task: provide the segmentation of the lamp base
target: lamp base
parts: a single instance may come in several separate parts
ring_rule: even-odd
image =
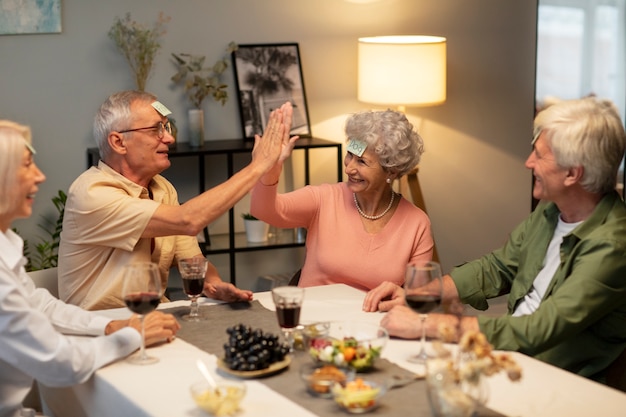
[[[408,187],[410,191],[413,201],[414,205],[423,210],[427,214],[426,206],[424,200],[423,194],[419,182],[418,175],[419,167],[417,167],[412,170],[406,175]],[[438,251],[435,243],[434,242],[433,252],[433,256],[432,260],[439,263]]]

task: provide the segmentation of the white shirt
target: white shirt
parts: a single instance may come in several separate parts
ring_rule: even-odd
[[[564,236],[568,234],[583,222],[569,223],[565,223],[559,215],[558,222],[544,259],[544,265],[533,282],[533,286],[529,292],[518,304],[512,316],[519,316],[528,315],[534,312],[539,306],[551,281],[561,262],[560,253],[560,247]]]
[[[110,319],[65,303],[55,298],[45,289],[37,288],[24,269],[26,261],[22,254],[23,240],[11,230],[0,232],[0,417],[19,416],[23,401],[35,379],[48,386],[68,386],[86,381],[98,368],[127,355],[139,348],[141,340],[140,333],[131,328],[126,328],[104,337],[104,330]],[[79,338],[65,335],[83,335],[100,336]]]

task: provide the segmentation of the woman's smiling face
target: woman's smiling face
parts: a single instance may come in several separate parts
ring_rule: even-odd
[[[370,149],[366,149],[360,157],[347,151],[344,161],[345,172],[348,178],[347,183],[352,192],[357,193],[364,191],[378,190],[386,184],[387,174],[379,163],[379,159],[375,152],[371,151]]]
[[[4,230],[7,230],[13,220],[30,217],[32,213],[32,208],[34,201],[34,197],[39,188],[38,185],[45,181],[46,177],[39,169],[35,163],[31,152],[28,148],[24,147],[21,163],[16,174],[16,180],[14,184],[16,192],[15,195],[17,199],[12,211],[5,213],[1,221],[0,227]]]

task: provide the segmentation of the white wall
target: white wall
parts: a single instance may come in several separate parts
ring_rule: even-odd
[[[407,109],[419,127],[427,146],[419,174],[444,269],[474,258],[502,244],[510,230],[530,211],[530,174],[522,166],[529,150],[534,103],[536,1],[502,0],[381,0],[377,1],[317,0],[175,0],[62,0],[63,30],[62,34],[0,36],[0,117],[32,125],[38,163],[49,178],[39,193],[33,218],[15,223],[23,235],[34,241],[40,232],[35,224],[54,211],[50,199],[60,189],[65,189],[86,167],[85,149],[94,145],[90,131],[94,111],[110,92],[134,87],[129,69],[106,35],[115,17],[130,12],[136,20],[151,25],[160,10],[171,17],[153,76],[146,85],[174,112],[183,136],[186,128],[187,103],[181,88],[170,83],[175,68],[169,59],[172,52],[206,54],[211,61],[219,56],[228,42],[249,43],[299,42],[313,135],[343,143],[342,123],[348,113],[371,107],[356,100],[356,63],[357,37],[396,34],[428,34],[448,37],[448,100],[442,107]],[[205,105],[207,139],[237,138],[241,133],[236,101],[230,100],[224,107],[209,101]],[[314,169],[314,181],[332,181],[331,156],[321,155]],[[181,187],[195,178],[190,168],[175,165],[166,173]],[[251,276],[269,268],[261,263],[273,252],[262,252],[245,266]],[[301,261],[301,254],[295,254],[292,266],[289,258],[275,267],[279,273],[293,268]],[[223,181],[223,165],[218,160],[210,178]],[[232,72],[228,72],[229,94],[235,96]],[[223,231],[223,221],[211,227]]]

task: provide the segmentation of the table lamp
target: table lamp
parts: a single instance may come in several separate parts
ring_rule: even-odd
[[[444,103],[446,99],[446,37],[414,35],[412,36],[382,36],[358,38],[358,100],[372,104],[396,106],[399,111],[405,112],[406,106],[432,106]],[[426,212],[426,207],[417,176],[417,167],[407,175],[407,180],[413,199],[414,204]],[[438,254],[435,246],[432,260],[438,261]]]

